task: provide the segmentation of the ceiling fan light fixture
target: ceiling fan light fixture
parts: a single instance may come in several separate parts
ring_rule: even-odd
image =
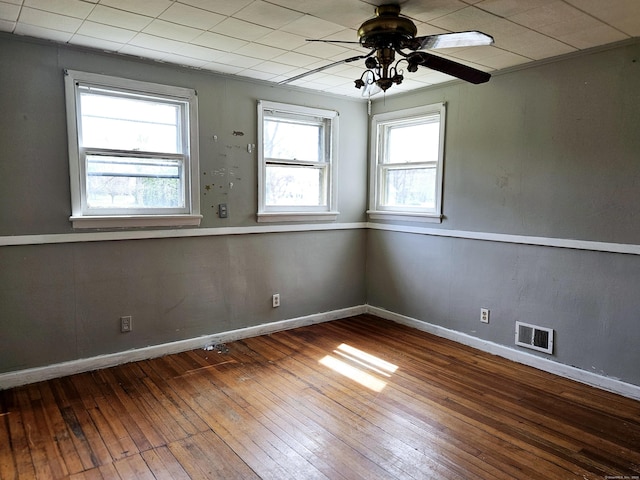
[[[400,15],[400,6],[396,4],[380,5],[375,10],[376,16],[364,22],[358,31],[360,45],[370,50],[368,54],[353,57],[314,69],[279,83],[288,83],[338,64],[364,59],[366,69],[360,79],[355,80],[355,87],[361,90],[364,86],[363,94],[372,95],[378,92],[371,86],[376,86],[384,92],[394,84],[401,84],[404,79],[403,72],[398,66],[403,62],[407,62],[406,70],[411,73],[416,72],[420,66],[444,73],[474,84],[485,83],[492,76],[488,73],[443,57],[429,54],[423,51],[438,48],[447,48],[490,45],[494,42],[493,37],[478,31],[447,33],[417,37],[417,28],[411,19]],[[337,42],[333,40],[309,40],[318,41]],[[396,55],[400,57],[397,62]]]

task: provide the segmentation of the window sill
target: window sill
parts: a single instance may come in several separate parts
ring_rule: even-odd
[[[274,222],[290,222],[313,221],[336,221],[339,214],[339,212],[333,211],[331,212],[259,212],[257,215],[257,220],[259,223]]]
[[[129,216],[71,216],[70,219],[75,229],[94,228],[120,228],[143,227],[168,227],[191,226],[199,226],[202,218],[201,215],[133,215]]]
[[[439,214],[402,212],[369,210],[367,213],[370,219],[375,220],[393,220],[417,222],[428,223],[441,223],[443,216]]]

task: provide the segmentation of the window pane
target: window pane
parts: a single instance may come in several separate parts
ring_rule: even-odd
[[[133,158],[87,155],[87,204],[89,208],[184,208],[184,197],[182,191],[182,161],[176,160]]]
[[[323,161],[323,144],[322,137],[323,129],[321,125],[294,123],[287,121],[271,119],[265,119],[263,132],[264,150],[264,158],[287,159],[292,159],[315,162],[319,162]]]
[[[435,208],[436,187],[436,166],[429,168],[395,169],[387,169],[383,170],[383,193],[382,205],[390,207],[413,207],[427,209],[431,209]]]
[[[327,205],[326,172],[326,168],[295,166],[267,165],[266,170],[266,204],[270,206],[323,206]]]
[[[82,146],[86,147],[138,151],[174,153],[180,153],[181,149],[179,131],[181,106],[149,100],[125,98],[88,93],[83,92],[80,96],[81,100],[81,110]]]
[[[387,154],[384,159],[384,163],[404,163],[427,162],[437,162],[439,149],[439,122],[427,121],[426,123],[386,126],[387,144]]]

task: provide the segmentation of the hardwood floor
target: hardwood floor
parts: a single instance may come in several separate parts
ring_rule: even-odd
[[[428,334],[370,316],[361,316],[235,342],[213,350],[197,350],[35,384],[0,392],[0,478],[143,479],[219,478],[310,479],[573,479],[640,478],[640,403],[519,365]]]

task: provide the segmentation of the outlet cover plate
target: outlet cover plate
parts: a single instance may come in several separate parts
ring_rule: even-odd
[[[131,332],[132,330],[132,317],[130,316],[122,316],[121,318],[120,316],[121,326],[121,332],[124,333]]]

